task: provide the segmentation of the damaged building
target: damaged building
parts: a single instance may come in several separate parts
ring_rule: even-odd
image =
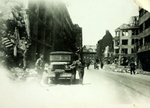
[[[115,59],[118,65],[130,65],[128,64],[132,61],[137,61],[137,59],[136,55],[137,51],[136,52],[135,46],[139,39],[138,35],[139,31],[138,21],[139,22],[138,16],[134,16],[131,18],[132,22],[128,24],[123,24],[115,30],[115,36],[113,40],[114,42],[114,53]]]
[[[44,54],[45,58],[45,60],[49,60],[49,55],[51,51],[71,51],[73,52],[77,50],[76,47],[75,42],[76,44],[76,36],[74,32],[74,24],[73,24],[68,11],[64,3],[60,1],[55,1],[51,0],[48,2],[42,0],[36,3],[31,1],[30,3],[29,1],[29,9],[28,7],[29,12],[30,30],[31,41],[31,45],[29,50],[31,59],[34,61],[38,58],[36,57],[40,55],[38,54]]]
[[[20,1],[22,3],[17,3],[17,2],[13,4],[13,10],[9,10],[12,17],[10,21],[6,20],[6,24],[7,28],[6,31],[7,35],[3,38],[4,48],[6,49],[5,53],[9,55],[12,58],[16,58],[13,60],[15,63],[17,58],[18,63],[17,61],[16,65],[22,64],[21,63],[23,58],[26,57],[28,66],[34,66],[35,61],[36,61],[40,54],[43,54],[45,62],[49,62],[49,58],[50,52],[55,51],[67,51],[76,52],[81,46],[82,48],[82,28],[77,24],[73,24],[72,20],[66,6],[64,2],[60,0],[26,0],[29,2],[24,3]],[[12,37],[13,35],[13,39],[9,39]],[[13,22],[13,27],[12,25]],[[15,40],[13,41],[10,40]]]
[[[140,38],[138,43],[137,44],[137,48],[136,46],[137,50],[137,53],[139,61],[139,67],[140,67],[145,71],[150,71],[150,13],[147,11],[141,8],[139,8],[139,22],[140,32],[138,36],[140,37],[138,38]]]
[[[97,46],[97,50],[96,48],[97,52],[96,55],[99,60],[102,61],[103,61],[109,64],[112,62],[112,56],[114,48],[113,47],[113,38],[110,32],[108,31],[110,30],[106,30],[106,32],[102,39],[98,41]]]

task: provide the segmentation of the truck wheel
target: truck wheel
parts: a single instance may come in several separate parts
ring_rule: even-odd
[[[57,84],[59,80],[59,74],[57,72],[55,75],[55,84]]]
[[[70,84],[74,84],[75,82],[75,75],[73,74],[70,79]]]
[[[75,84],[76,76],[76,70],[73,69],[72,71],[72,75],[70,79],[70,84]]]

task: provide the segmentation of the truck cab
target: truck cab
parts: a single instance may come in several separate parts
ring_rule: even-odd
[[[48,68],[46,69],[47,73],[46,78],[48,82],[49,78],[51,81],[55,81],[57,83],[59,79],[70,79],[70,83],[71,83],[75,82],[76,70],[73,68],[68,67],[72,64],[73,60],[73,52],[59,51],[55,51],[57,52],[51,52],[50,55],[50,62]]]

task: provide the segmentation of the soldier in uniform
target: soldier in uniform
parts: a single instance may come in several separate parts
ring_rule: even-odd
[[[85,62],[80,60],[82,59],[80,57],[79,60],[77,62],[77,68],[79,76],[80,83],[83,84],[84,71],[85,66]]]
[[[135,76],[135,64],[136,63],[132,62],[130,64],[130,73],[132,76],[132,72]]]
[[[80,60],[82,59],[80,57],[78,60],[74,61],[73,62],[70,66],[73,70],[74,68],[75,74],[77,69],[79,76],[79,80],[81,84],[83,83],[84,71],[85,66],[85,62]]]
[[[44,59],[43,61],[44,56],[42,55],[41,54],[39,60],[38,58],[35,64],[36,69],[38,73],[38,78],[41,79],[42,77],[42,76],[44,69]]]

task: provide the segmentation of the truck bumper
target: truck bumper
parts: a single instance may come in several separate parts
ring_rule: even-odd
[[[46,76],[50,78],[55,78],[56,76],[56,74],[57,74],[59,78],[71,78],[72,74],[72,73],[51,73]]]

